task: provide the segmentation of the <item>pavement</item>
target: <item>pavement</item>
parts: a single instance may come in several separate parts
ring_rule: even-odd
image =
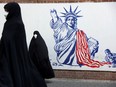
[[[47,79],[45,80],[47,84],[48,87],[116,87],[116,81],[104,80],[89,80],[75,79],[66,79],[58,78],[55,78],[51,79]]]

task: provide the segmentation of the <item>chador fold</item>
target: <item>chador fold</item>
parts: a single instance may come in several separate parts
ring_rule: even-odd
[[[44,40],[38,31],[34,31],[33,36],[30,43],[29,48],[29,52],[31,59],[32,60],[34,64],[37,68],[43,78],[48,79],[55,77],[54,72],[50,63],[48,49],[46,44]]]
[[[5,22],[3,30],[2,35],[0,42],[0,87],[47,87],[47,86],[44,80],[41,76],[37,69],[30,59],[27,47],[26,38],[25,28],[22,19],[21,14],[21,10],[19,4],[15,2],[8,2],[4,7],[5,11],[9,14],[7,15],[6,16],[6,22]]]

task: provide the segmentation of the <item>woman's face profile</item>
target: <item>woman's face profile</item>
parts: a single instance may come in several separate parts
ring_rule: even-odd
[[[8,13],[5,9],[4,13],[5,19],[7,17]]]

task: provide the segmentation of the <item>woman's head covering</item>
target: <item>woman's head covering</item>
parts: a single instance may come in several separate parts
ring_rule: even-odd
[[[35,38],[40,38],[38,39],[42,38],[39,32],[39,30],[38,32],[37,30],[33,32],[33,34]]]
[[[5,11],[9,12],[8,13],[7,17],[6,18],[7,20],[13,17],[20,17],[21,19],[21,10],[19,4],[15,2],[11,2],[7,3],[4,7]]]
[[[33,34],[35,34],[39,35],[39,33],[36,29],[36,32],[35,30]]]

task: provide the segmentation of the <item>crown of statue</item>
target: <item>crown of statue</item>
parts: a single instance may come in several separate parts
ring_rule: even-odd
[[[65,17],[66,18],[71,17],[69,16],[76,18],[81,17],[83,17],[77,14],[81,11],[81,10],[77,12],[76,13],[78,6],[76,7],[74,11],[72,11],[72,7],[70,5],[70,10],[68,12],[65,7],[64,9],[66,13],[61,12],[61,14],[65,15],[60,17]]]

